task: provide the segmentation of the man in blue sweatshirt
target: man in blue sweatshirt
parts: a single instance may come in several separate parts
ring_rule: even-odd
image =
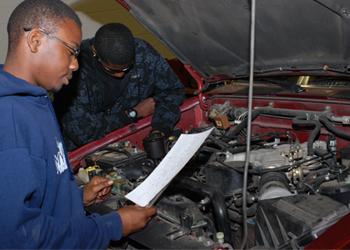
[[[2,116],[0,120],[0,200],[0,248],[23,248],[27,249],[48,248],[63,248],[67,249],[78,248],[106,248],[111,240],[118,240],[122,237],[142,228],[156,212],[155,208],[143,208],[135,206],[125,207],[116,212],[101,216],[97,215],[86,216],[83,203],[90,204],[104,196],[108,190],[109,182],[103,179],[95,179],[83,192],[78,188],[68,162],[59,127],[47,91],[58,91],[64,84],[68,84],[73,72],[78,69],[77,58],[81,41],[81,22],[72,9],[59,0],[24,0],[12,13],[8,23],[9,46],[5,64],[0,67],[0,112]]]

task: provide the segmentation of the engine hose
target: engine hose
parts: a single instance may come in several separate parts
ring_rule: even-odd
[[[229,221],[228,212],[226,207],[225,200],[223,193],[216,189],[205,185],[199,182],[192,180],[188,178],[176,178],[172,184],[176,186],[178,189],[183,190],[189,191],[193,193],[204,197],[208,195],[211,200],[211,203],[213,207],[214,217],[215,217],[215,221],[218,231],[223,232],[225,236],[225,241],[233,245],[233,241],[231,235],[230,224],[227,222]]]
[[[245,172],[244,171],[244,162],[237,162],[235,166],[233,165],[232,165],[222,162],[217,161],[218,164],[219,162],[219,164],[228,168],[233,169],[238,172],[241,173]],[[251,169],[248,170],[249,174],[251,174],[260,175],[261,173],[262,172],[257,170]]]
[[[214,143],[214,144],[222,149],[226,149],[231,146],[229,145],[231,144],[229,144],[225,142],[220,139],[215,138],[215,137],[210,135],[207,141],[210,142]]]
[[[298,121],[300,121],[300,119],[306,119],[306,116],[305,111],[297,111],[284,109],[264,108],[259,108],[257,109],[252,111],[252,121],[256,119],[259,115],[270,115],[275,116],[288,117],[292,118],[294,117],[298,117]],[[248,118],[246,117],[241,123],[233,127],[226,132],[224,136],[224,137],[228,138],[225,140],[227,141],[234,138],[235,137],[247,126]],[[319,115],[322,113],[318,112],[310,112],[310,115],[314,114],[315,115]],[[315,137],[318,135],[311,135]],[[316,127],[314,132],[316,133]],[[350,139],[350,135],[348,135],[349,137]]]
[[[336,178],[336,175],[331,175],[325,174],[327,175],[319,176],[309,182],[306,182],[304,183],[305,187],[311,189],[313,191],[318,189],[322,183],[328,181],[332,180]],[[303,192],[305,192],[308,190],[304,188],[301,190],[299,191]]]
[[[321,125],[319,121],[313,120],[303,120],[307,117],[303,116],[298,116],[292,119],[293,125],[302,126],[313,126],[314,128],[312,132],[310,133],[307,144],[307,152],[308,156],[310,156],[314,155],[313,144],[316,139],[320,133],[321,127]]]
[[[295,163],[277,167],[269,169],[249,169],[249,174],[256,175],[261,175],[265,173],[274,172],[281,172],[290,171],[295,168],[301,165],[302,164],[315,160],[325,160],[330,158],[334,156],[332,154],[327,152],[328,153],[321,155],[323,156],[312,156],[312,158],[295,162]],[[240,162],[235,165],[231,165],[227,163],[221,162],[216,162],[223,166],[233,169],[238,172],[241,173],[244,171],[243,167],[241,162]]]
[[[319,120],[326,128],[328,130],[337,136],[341,138],[346,140],[350,140],[350,134],[348,134],[344,132],[339,130],[335,127],[331,121],[330,122],[326,116],[321,116],[320,115]]]
[[[229,219],[237,223],[240,223],[241,224],[243,220],[242,215],[236,211],[232,210],[228,210]]]
[[[214,153],[221,152],[223,151],[212,147],[206,146],[205,145],[201,147],[201,151],[209,152],[210,153]]]
[[[228,148],[227,150],[232,154],[240,153],[245,152],[246,148],[246,146],[237,146],[233,148]]]
[[[293,110],[277,108],[259,108],[256,110],[259,110],[260,114],[275,116],[284,117],[291,117],[289,118],[300,116],[306,116],[306,112],[311,115],[311,114],[316,113],[320,113],[318,112],[309,112],[301,110]]]
[[[231,220],[238,223],[242,223],[243,220],[241,212],[239,212],[235,210],[229,208],[228,210],[228,214],[230,219]],[[254,216],[256,215],[257,207],[257,203],[254,203],[254,204],[247,208],[247,216],[250,217]]]
[[[291,117],[289,118],[298,117],[306,117],[305,111],[297,111],[284,109],[266,108],[259,108],[252,111],[252,121],[256,119],[259,115],[268,115],[284,117]],[[246,128],[248,120],[247,116],[241,123],[227,131],[224,136],[228,138],[228,139],[232,139],[240,133],[242,129]],[[319,112],[310,112],[310,114],[318,115],[322,114]]]
[[[214,222],[209,218],[206,216],[204,216],[204,219],[207,223],[207,228],[212,231],[215,236],[217,232],[215,226]]]
[[[224,136],[230,139],[232,139],[238,135],[243,129],[247,127],[248,119],[248,117],[246,117],[242,122],[230,129],[226,132]],[[260,114],[260,112],[259,110],[255,110],[253,111],[252,112],[252,121],[256,119]]]

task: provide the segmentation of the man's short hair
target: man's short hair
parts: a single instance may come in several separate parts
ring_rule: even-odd
[[[101,26],[98,30],[95,35],[93,44],[96,50],[97,55],[102,61],[113,64],[117,65],[121,65],[130,64],[134,60],[135,52],[135,45],[134,38],[130,30],[124,25],[120,23],[112,23]]]
[[[23,33],[25,29],[40,28],[44,29],[50,33],[54,33],[57,29],[59,24],[63,19],[67,18],[72,20],[81,27],[81,22],[74,10],[60,0],[25,0],[16,7],[12,13],[9,19],[7,27],[9,46],[8,48],[9,52],[17,46],[19,39]]]

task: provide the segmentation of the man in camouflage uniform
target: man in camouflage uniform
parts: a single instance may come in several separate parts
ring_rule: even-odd
[[[73,78],[70,85],[55,97],[55,105],[63,130],[64,137],[69,150],[72,150],[91,141],[98,139],[115,129],[120,128],[141,118],[153,113],[152,126],[152,131],[159,131],[166,135],[170,135],[176,123],[180,117],[180,111],[179,107],[184,98],[183,86],[166,61],[145,41],[135,38],[126,26],[116,23],[103,25],[97,32],[94,38],[83,41],[79,60],[80,70]],[[67,101],[67,92],[72,97]]]

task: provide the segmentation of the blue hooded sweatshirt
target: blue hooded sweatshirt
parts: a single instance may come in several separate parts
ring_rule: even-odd
[[[3,66],[0,65],[0,170],[0,248],[23,248],[27,249],[40,248],[62,248],[66,249],[79,248],[106,248],[111,240],[120,240],[122,232],[122,226],[120,216],[115,212],[102,216],[96,215],[86,216],[82,201],[82,192],[77,186],[67,159],[67,155],[62,142],[62,138],[54,111],[46,90],[38,86],[34,86],[3,71]]]

